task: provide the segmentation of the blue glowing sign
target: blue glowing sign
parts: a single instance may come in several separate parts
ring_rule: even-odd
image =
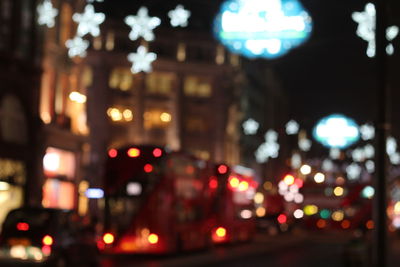
[[[360,137],[359,128],[355,121],[340,114],[334,114],[324,118],[320,120],[314,128],[313,133],[314,138],[325,146],[332,148],[338,148],[342,149],[347,147],[358,141]]]
[[[267,58],[276,58],[285,54],[291,49],[303,43],[309,38],[312,28],[312,19],[302,6],[299,0],[228,0],[222,4],[220,12],[215,19],[214,24],[214,32],[217,38],[230,50],[234,53],[239,53],[249,58],[254,58],[258,57]]]
[[[100,199],[104,197],[104,191],[102,189],[98,188],[88,188],[85,193],[86,197],[90,199]]]

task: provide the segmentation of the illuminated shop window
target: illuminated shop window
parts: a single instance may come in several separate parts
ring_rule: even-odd
[[[172,119],[172,117],[170,113],[164,110],[158,109],[148,109],[144,114],[144,128],[146,129],[161,128],[166,128],[170,123]]]
[[[0,213],[0,231],[7,214],[13,209],[18,208],[22,206],[23,204],[23,191],[22,186],[17,186],[4,181],[0,180],[0,208],[1,206]]]
[[[184,85],[184,93],[186,96],[197,97],[204,97],[202,98],[210,97],[212,94],[212,87],[210,79],[203,77],[192,76],[188,76],[185,78]]]
[[[129,122],[133,120],[133,112],[132,110],[128,108],[118,107],[111,107],[107,110],[107,114],[112,121],[115,122]]]
[[[176,79],[176,77],[173,73],[161,72],[151,72],[153,73],[149,73],[146,77],[146,88],[147,92],[154,94],[160,94],[167,95],[171,93]]]
[[[206,132],[208,128],[205,118],[204,118],[197,116],[188,116],[185,121],[185,127],[186,131],[194,133],[199,132],[197,133],[202,133]]]
[[[21,104],[17,97],[10,95],[5,95],[0,102],[0,139],[6,142],[21,144],[27,144],[28,140],[27,124],[25,114]]]
[[[109,80],[109,87],[113,89],[117,89],[123,91],[128,91],[132,89],[133,89],[134,83],[134,76],[131,72],[129,68],[115,68],[111,73]]]
[[[69,94],[69,101],[67,105],[67,114],[71,119],[71,131],[76,134],[86,135],[89,133],[89,129],[87,124],[86,105],[87,96],[77,91],[74,91]]]
[[[26,172],[25,165],[23,162],[10,159],[0,158],[0,180],[2,181],[6,181],[6,182],[20,185],[24,185],[26,180]]]
[[[57,179],[52,179],[48,178],[43,187],[43,194],[42,205],[47,208],[73,209],[74,209],[75,191],[75,185],[71,182],[62,181]]]
[[[75,176],[76,161],[75,154],[72,152],[51,147],[47,147],[45,155],[43,159],[43,166],[45,175],[49,177],[56,177],[61,176],[72,180]]]

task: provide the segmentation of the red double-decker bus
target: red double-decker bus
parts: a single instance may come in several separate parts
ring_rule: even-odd
[[[109,150],[109,157],[106,165],[105,186],[105,233],[99,246],[104,252],[115,253],[166,253],[178,251],[205,248],[211,243],[211,234],[212,224],[209,214],[210,197],[209,186],[210,178],[207,174],[207,163],[183,152],[168,152],[159,147],[151,146],[131,146],[118,149]]]

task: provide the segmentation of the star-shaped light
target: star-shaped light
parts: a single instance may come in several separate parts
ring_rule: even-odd
[[[128,59],[132,64],[132,65],[131,69],[132,73],[137,73],[141,71],[145,72],[149,72],[152,71],[151,63],[156,60],[157,56],[155,53],[149,52],[147,51],[146,47],[142,46],[139,46],[136,53],[131,53],[128,55]]]
[[[330,158],[335,160],[340,158],[341,153],[340,149],[336,148],[331,148],[329,152],[329,154]]]
[[[276,131],[272,130],[268,130],[264,136],[265,140],[268,142],[273,142],[277,141],[278,137],[278,133]]]
[[[351,180],[355,180],[359,178],[361,174],[361,168],[358,164],[354,163],[353,163],[346,167],[346,169],[347,177]]]
[[[94,37],[99,36],[100,32],[99,25],[104,22],[106,16],[102,13],[95,13],[95,9],[94,9],[93,5],[89,4],[85,6],[84,13],[80,14],[76,12],[72,17],[74,21],[78,23],[77,34],[77,35],[82,37],[87,34],[91,34]]]
[[[373,173],[375,170],[375,165],[374,161],[370,160],[368,160],[365,162],[365,166],[366,168],[368,173]]]
[[[367,144],[364,148],[364,152],[365,158],[369,158],[367,159],[373,158],[375,154],[375,150],[373,146],[371,144]]]
[[[352,12],[352,19],[359,24],[358,25],[356,33],[359,37],[368,42],[367,53],[367,57],[374,57],[376,53],[375,33],[376,23],[376,12],[375,5],[371,3],[367,3],[363,12]],[[391,26],[386,29],[386,39],[390,42],[397,37],[398,31],[398,26]],[[386,50],[389,55],[393,54],[394,50],[393,44],[389,43],[386,48]]]
[[[392,154],[396,153],[397,147],[397,143],[394,137],[388,137],[386,141],[386,151],[388,155],[392,155]]]
[[[139,37],[143,37],[147,41],[154,41],[154,35],[153,31],[156,27],[160,25],[161,21],[158,17],[149,17],[148,13],[148,9],[145,7],[141,7],[138,11],[137,16],[130,15],[125,18],[125,23],[132,28],[129,37],[132,41],[136,41]]]
[[[249,118],[242,124],[244,131],[245,134],[248,135],[252,135],[256,134],[259,127],[259,123],[253,119],[251,118]]]
[[[310,140],[306,138],[303,138],[298,141],[298,145],[300,149],[301,150],[305,152],[309,151],[311,147],[311,144],[312,146],[311,140]]]
[[[294,135],[298,133],[299,131],[299,125],[296,121],[292,120],[290,120],[286,125],[286,133],[289,135]]]
[[[352,154],[352,157],[353,161],[358,162],[360,162],[364,160],[365,158],[364,151],[365,150],[361,149],[358,148],[353,150],[351,156]]]
[[[322,170],[327,172],[332,171],[334,166],[333,162],[329,159],[325,159],[322,163]]]
[[[168,16],[170,17],[170,22],[173,27],[179,27],[177,26],[186,27],[188,24],[188,20],[191,14],[192,13],[188,10],[184,9],[185,8],[181,5],[178,5],[175,9],[168,12]]]
[[[89,46],[89,41],[85,40],[78,36],[74,37],[74,39],[66,40],[66,46],[68,49],[68,54],[70,58],[72,58],[76,56],[83,57],[85,57],[87,53],[86,52],[86,51]]]
[[[42,3],[37,6],[38,18],[38,24],[41,25],[45,25],[50,28],[55,26],[55,18],[58,14],[58,10],[55,8],[53,8],[52,2],[49,0],[44,0]]]
[[[362,140],[370,140],[374,138],[375,136],[375,130],[373,126],[369,124],[365,124],[360,127],[360,132]]]
[[[271,142],[266,142],[261,144],[258,148],[255,153],[256,161],[259,163],[263,163],[267,162],[269,157],[272,158],[277,158],[279,154],[279,148],[280,148],[279,144],[273,141],[269,141]]]

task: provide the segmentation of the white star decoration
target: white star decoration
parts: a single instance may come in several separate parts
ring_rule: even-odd
[[[86,51],[89,46],[89,41],[85,40],[78,36],[77,36],[73,39],[67,40],[66,43],[66,47],[69,49],[68,52],[69,57],[72,58],[76,56],[83,57],[87,56],[86,55]]]
[[[299,129],[299,125],[296,121],[292,120],[290,120],[286,125],[286,133],[289,135],[294,135],[298,133]]]
[[[149,72],[152,70],[151,63],[155,60],[156,60],[157,56],[156,54],[151,52],[147,52],[147,49],[143,46],[139,46],[137,50],[137,53],[131,53],[128,55],[128,59],[132,64],[132,65],[131,69],[132,73],[137,73],[141,71],[145,72]]]
[[[366,140],[370,140],[374,138],[375,136],[375,130],[373,126],[369,124],[365,124],[360,127],[361,138],[366,141]]]
[[[242,124],[244,131],[244,133],[247,135],[252,135],[256,134],[259,127],[259,123],[253,119],[251,117]]]
[[[375,34],[376,22],[376,12],[375,5],[371,3],[367,3],[363,12],[352,12],[352,19],[359,24],[356,32],[359,37],[368,42],[367,53],[368,57],[374,57],[376,52]],[[399,30],[397,26],[392,26],[386,29],[386,37],[389,42],[396,38]],[[393,54],[394,50],[393,44],[389,43],[386,48],[386,52],[390,55]]]
[[[358,164],[354,163],[353,163],[346,167],[347,177],[351,180],[355,180],[359,178],[361,173],[361,168]]]
[[[276,131],[272,130],[268,130],[264,136],[265,140],[268,142],[272,142],[277,141],[278,135],[278,133]]]
[[[73,16],[73,20],[78,23],[77,34],[77,35],[82,37],[87,34],[90,34],[95,37],[100,35],[100,31],[99,26],[105,19],[105,15],[102,13],[95,13],[95,11],[93,5],[89,4],[85,7],[84,13],[80,14],[76,12]]]
[[[158,17],[148,17],[148,9],[145,7],[141,7],[138,11],[137,16],[131,15],[126,17],[124,22],[132,28],[129,37],[132,41],[136,40],[141,36],[147,41],[154,41],[154,36],[153,29],[160,25],[161,21]]]
[[[186,27],[188,24],[188,20],[191,14],[191,12],[185,9],[184,8],[182,5],[178,5],[175,9],[168,12],[168,16],[170,17],[170,22],[173,27],[179,27],[177,26]]]
[[[58,10],[55,8],[53,8],[53,6],[50,0],[44,0],[42,3],[37,6],[38,18],[38,24],[41,25],[45,25],[50,28],[55,26],[55,18],[58,14]]]

